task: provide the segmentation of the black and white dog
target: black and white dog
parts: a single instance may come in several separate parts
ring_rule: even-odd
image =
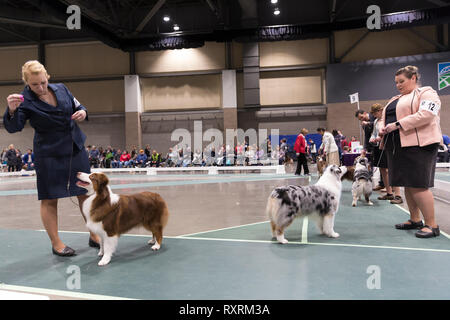
[[[360,199],[362,195],[364,195],[367,205],[374,205],[370,200],[370,195],[371,197],[373,187],[372,186],[372,175],[368,167],[368,159],[365,157],[360,157],[355,160],[355,164],[354,179],[352,186],[352,196],[353,198],[352,205],[354,208],[357,204],[358,199]]]
[[[315,220],[320,233],[335,238],[340,236],[334,230],[334,219],[339,207],[342,186],[341,177],[347,170],[346,166],[340,167],[334,165],[330,165],[325,169],[323,174],[315,185],[307,186],[300,186],[290,185],[275,188],[269,196],[266,211],[271,222],[272,234],[278,241],[283,244],[288,243],[284,236],[284,230],[292,223],[295,218],[300,217],[310,216]]]

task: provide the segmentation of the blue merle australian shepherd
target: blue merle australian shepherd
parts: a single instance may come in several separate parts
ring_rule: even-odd
[[[346,166],[340,167],[334,165],[330,165],[325,169],[323,174],[315,185],[307,186],[300,186],[290,185],[275,188],[269,197],[266,210],[271,222],[272,234],[278,241],[283,244],[288,243],[284,236],[284,230],[292,223],[295,218],[308,216],[316,220],[317,226],[320,233],[335,238],[340,236],[334,230],[334,221],[337,210],[338,211],[342,187],[341,178],[347,170]]]

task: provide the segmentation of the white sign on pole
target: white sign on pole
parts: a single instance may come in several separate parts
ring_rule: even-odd
[[[351,104],[356,103],[360,102],[359,101],[359,94],[357,93],[352,94],[350,96],[350,100]]]

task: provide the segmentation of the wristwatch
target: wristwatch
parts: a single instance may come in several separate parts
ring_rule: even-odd
[[[397,128],[401,128],[401,124],[397,121],[396,123],[395,121],[395,125]]]

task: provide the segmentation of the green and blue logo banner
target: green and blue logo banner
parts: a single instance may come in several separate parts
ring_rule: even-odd
[[[441,63],[438,63],[438,86],[439,90],[441,90],[449,86],[450,86],[450,62],[445,62]]]

